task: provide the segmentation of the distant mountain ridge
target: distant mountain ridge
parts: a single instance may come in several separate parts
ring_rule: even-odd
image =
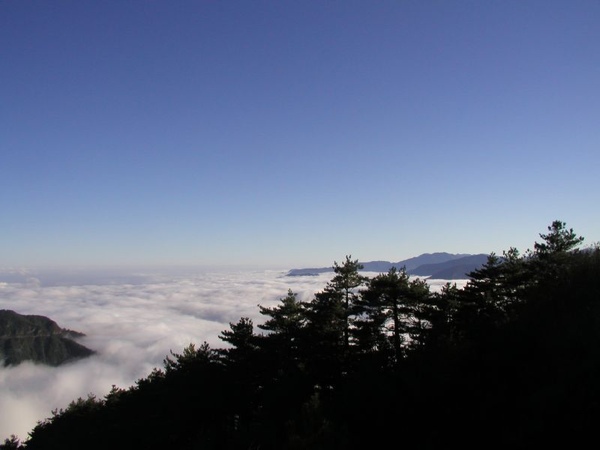
[[[376,272],[383,273],[388,271],[393,267],[400,268],[405,267],[408,274],[422,276],[431,279],[468,279],[467,274],[480,267],[487,261],[488,254],[454,254],[442,252],[436,253],[427,253],[398,262],[380,261],[361,262],[364,272]],[[333,267],[323,267],[321,268],[292,269],[286,274],[289,276],[310,276],[333,271]]]
[[[0,360],[5,366],[12,365],[17,365],[25,361],[29,361],[46,364],[52,366],[58,366],[66,362],[92,355],[94,351],[72,340],[85,335],[81,333],[61,328],[52,320],[45,316],[33,315],[22,315],[10,310],[0,310]]]

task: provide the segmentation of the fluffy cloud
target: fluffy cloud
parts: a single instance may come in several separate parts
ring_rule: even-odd
[[[183,274],[153,273],[119,274],[67,273],[22,273],[0,276],[0,309],[12,309],[21,314],[45,315],[56,321],[61,327],[80,331],[86,334],[81,343],[98,352],[95,356],[56,368],[27,364],[0,369],[0,440],[14,433],[24,440],[38,421],[50,416],[53,409],[66,407],[70,401],[91,394],[101,397],[107,394],[113,385],[124,388],[131,386],[137,380],[148,375],[154,367],[162,367],[164,358],[172,351],[179,352],[190,343],[208,342],[213,348],[225,346],[217,335],[241,317],[251,317],[257,325],[263,320],[256,305],[273,306],[292,289],[300,299],[307,301],[329,281],[331,273],[310,277],[286,277],[283,271],[187,271]],[[444,283],[431,283],[434,291]]]

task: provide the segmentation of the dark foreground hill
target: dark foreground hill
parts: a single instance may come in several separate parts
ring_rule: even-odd
[[[93,351],[73,340],[84,334],[61,328],[52,320],[46,317],[37,315],[22,315],[10,310],[0,310],[0,360],[5,365],[16,365],[25,361],[29,361],[57,366],[69,361],[93,355]]]
[[[513,248],[501,258],[491,255],[483,266],[473,272],[463,289],[449,282],[440,292],[431,293],[426,281],[409,277],[405,270],[392,270],[369,279],[358,273],[359,262],[348,259],[337,267],[330,282],[309,301],[299,301],[291,290],[275,308],[259,307],[265,319],[256,333],[252,321],[243,317],[218,336],[229,345],[223,348],[192,345],[164,359],[164,369],[157,369],[128,389],[115,388],[103,398],[78,399],[34,427],[23,447],[27,450],[72,449],[101,450],[161,449],[268,450],[347,450],[412,447],[424,450],[452,448],[473,449],[584,448],[597,440],[600,406],[600,246],[584,252],[576,249],[582,240],[557,220],[532,251],[522,256]],[[15,449],[20,445],[13,439],[0,450]]]

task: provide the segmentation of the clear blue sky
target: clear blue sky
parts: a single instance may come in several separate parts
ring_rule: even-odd
[[[233,1],[1,0],[0,9],[0,265],[125,264],[243,264],[294,267],[332,264],[349,254],[364,261],[378,259],[396,261],[427,252],[489,253],[514,246],[526,251],[554,219],[564,220],[590,243],[600,239],[600,3],[596,0],[484,1]]]

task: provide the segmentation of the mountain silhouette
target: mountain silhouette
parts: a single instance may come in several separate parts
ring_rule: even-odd
[[[383,273],[388,271],[393,267],[399,269],[404,267],[409,275],[416,275],[430,278],[431,279],[468,279],[467,274],[480,267],[487,261],[488,254],[454,254],[443,252],[437,252],[435,253],[425,253],[418,256],[397,262],[383,261],[375,261],[361,262],[364,272],[376,272]],[[333,271],[333,267],[293,269],[286,274],[289,276],[307,276],[316,275]]]
[[[5,366],[12,365],[17,365],[25,361],[29,361],[54,366],[58,366],[69,361],[93,355],[93,351],[73,340],[84,335],[81,333],[61,328],[52,320],[45,316],[33,315],[22,315],[10,310],[0,310],[0,360]]]

